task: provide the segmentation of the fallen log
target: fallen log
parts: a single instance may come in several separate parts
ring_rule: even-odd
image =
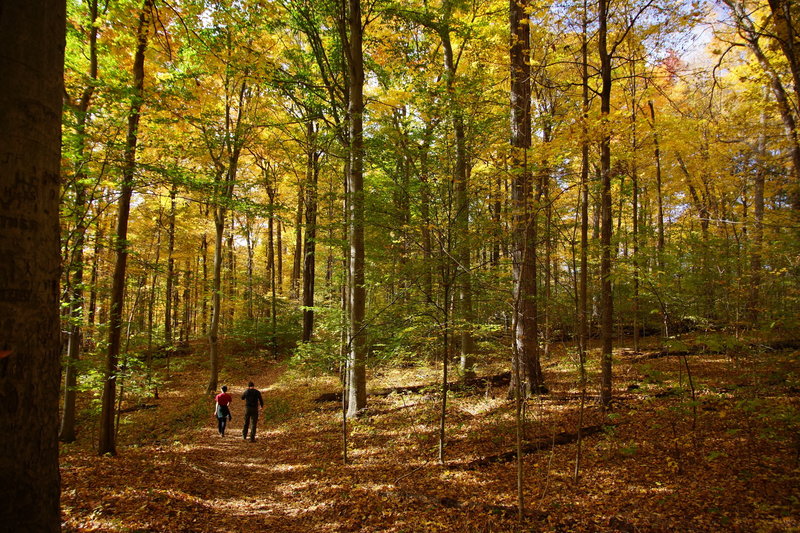
[[[791,339],[769,342],[760,342],[744,343],[735,347],[726,346],[714,347],[705,344],[701,342],[690,345],[687,349],[669,350],[665,349],[644,354],[633,358],[632,361],[637,362],[673,356],[690,356],[706,354],[721,354],[744,348],[752,350],[767,350],[772,351],[796,349],[800,349],[800,339]]]
[[[126,413],[133,412],[141,410],[152,409],[159,406],[156,404],[138,404],[133,406],[122,409],[120,409],[119,413]]]
[[[569,444],[577,442],[578,438],[578,433],[561,432],[553,436],[544,436],[528,442],[522,447],[523,455],[529,454],[551,449],[555,446]],[[501,454],[485,457],[459,466],[454,465],[455,468],[469,470],[486,467],[494,464],[511,462],[516,460],[517,454],[516,450],[512,450]],[[596,425],[585,427],[581,429],[581,438],[603,432],[606,427],[613,426],[609,424],[605,425]]]

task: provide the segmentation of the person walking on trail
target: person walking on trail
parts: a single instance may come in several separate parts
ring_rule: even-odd
[[[243,432],[243,439],[248,439],[248,428],[250,431],[250,436],[249,438],[251,442],[255,441],[256,428],[259,416],[259,412],[263,407],[264,403],[260,391],[255,388],[253,382],[248,382],[248,388],[242,395],[242,400],[245,400],[245,412]]]
[[[215,398],[215,405],[216,403],[215,413],[218,423],[218,430],[220,435],[224,437],[227,421],[231,420],[232,416],[230,412],[230,405],[232,401],[232,396],[227,393],[227,386],[221,386],[221,392]]]

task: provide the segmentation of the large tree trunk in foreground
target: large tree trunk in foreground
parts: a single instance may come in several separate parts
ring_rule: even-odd
[[[0,473],[0,520],[7,531],[60,532],[58,449],[57,441],[60,349],[59,314],[59,185],[65,25],[65,4],[63,0],[31,0],[26,2],[4,2],[0,8],[0,167],[0,252],[3,258],[0,264],[0,436]]]

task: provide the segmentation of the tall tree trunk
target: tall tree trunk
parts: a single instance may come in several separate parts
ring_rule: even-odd
[[[433,298],[433,273],[432,269],[433,249],[433,244],[431,232],[431,220],[430,207],[431,197],[428,172],[428,146],[427,144],[420,147],[420,209],[423,264],[422,286],[424,295],[428,298]]]
[[[280,234],[280,220],[275,217],[276,201],[276,197],[278,193],[278,188],[277,183],[274,179],[274,172],[268,162],[258,163],[261,167],[265,186],[269,201],[268,206],[269,211],[267,253],[267,275],[269,288],[272,295],[272,299],[270,309],[268,314],[272,317],[274,325],[276,317],[274,312],[276,304],[275,299],[276,292],[279,292],[280,287],[276,288],[276,283],[280,283],[280,278],[282,274],[280,268],[280,264],[282,252],[282,244]],[[276,274],[276,252],[277,256],[278,271]],[[276,231],[278,232],[277,239],[277,253],[276,250]]]
[[[254,319],[254,258],[255,246],[253,232],[252,214],[246,212],[245,217],[245,232],[247,251],[247,288],[246,290],[247,320],[252,322]]]
[[[609,119],[612,83],[611,78],[611,59],[607,46],[607,0],[599,0],[599,28],[598,32],[601,80],[601,115],[603,132],[601,142],[600,168],[601,180],[601,230],[600,235],[601,257],[600,265],[601,291],[601,371],[600,401],[604,408],[609,408],[612,397],[612,350],[613,328],[613,311],[611,269],[612,209],[611,184],[611,124]]]
[[[69,327],[67,358],[65,368],[65,382],[62,414],[59,438],[62,442],[73,442],[76,438],[76,428],[77,366],[79,361],[83,335],[84,311],[84,282],[85,260],[84,248],[86,238],[88,210],[84,181],[87,177],[88,156],[86,152],[86,129],[89,115],[88,111],[98,76],[97,42],[98,28],[95,22],[98,15],[97,0],[92,0],[89,4],[90,25],[89,36],[89,70],[88,81],[75,110],[76,117],[75,176],[75,200],[74,213],[75,229],[74,254],[67,271],[70,276]]]
[[[118,215],[115,242],[116,261],[113,275],[109,319],[109,337],[105,370],[100,423],[99,455],[116,455],[115,422],[116,382],[119,371],[118,365],[121,343],[122,316],[124,303],[126,271],[128,252],[127,234],[134,175],[136,166],[136,153],[140,115],[143,103],[145,51],[147,47],[151,13],[153,8],[153,0],[145,0],[140,13],[137,31],[137,45],[134,57],[133,70],[133,90],[129,115],[121,190],[118,206]]]
[[[452,3],[448,1],[444,5],[444,19],[439,31],[443,46],[445,75],[449,99],[449,112],[455,138],[454,196],[456,213],[454,219],[454,227],[456,239],[457,281],[457,312],[461,330],[459,335],[460,353],[460,367],[463,379],[474,378],[474,361],[475,345],[471,329],[473,318],[469,225],[469,218],[468,171],[466,137],[463,113],[456,96],[455,85],[457,66],[453,51],[450,33],[450,22]]]
[[[297,195],[297,206],[295,220],[295,248],[293,262],[293,266],[290,283],[290,297],[295,299],[300,297],[300,286],[301,270],[303,254],[302,224],[303,218],[303,205],[305,193],[303,184],[298,188]]]
[[[586,398],[587,381],[586,364],[589,340],[588,281],[589,218],[588,214],[589,194],[589,140],[588,123],[590,102],[589,97],[588,50],[588,1],[584,0],[583,5],[581,66],[582,86],[582,119],[581,158],[580,181],[581,185],[580,230],[581,235],[580,258],[580,268],[577,309],[578,313],[578,339],[579,375],[581,394],[577,435],[577,442],[576,459],[573,479],[577,482],[580,475],[582,459],[582,431]]]
[[[639,245],[639,184],[637,154],[638,148],[637,115],[638,105],[637,101],[636,72],[635,68],[636,64],[635,59],[631,64],[632,92],[631,103],[631,130],[632,138],[630,170],[632,185],[632,244],[633,250],[631,259],[633,268],[633,293],[632,310],[633,348],[635,352],[639,351],[640,334],[639,317],[640,299]]]
[[[183,316],[181,321],[180,338],[181,342],[188,343],[191,329],[191,309],[192,305],[191,298],[191,290],[192,284],[191,265],[188,259],[185,263],[184,271],[183,304]]]
[[[282,236],[283,232],[283,223],[281,219],[278,219],[276,226],[276,243],[277,275],[275,283],[277,286],[277,293],[283,295],[283,240]]]
[[[303,308],[303,327],[302,338],[303,342],[309,342],[312,336],[314,315],[314,300],[316,260],[316,249],[317,191],[319,171],[319,153],[316,147],[316,134],[313,120],[309,120],[307,127],[307,140],[308,144],[306,178],[306,225],[304,251],[303,290],[302,298]]]
[[[155,257],[153,262],[152,275],[152,280],[150,285],[149,298],[148,296],[149,303],[147,312],[148,316],[147,320],[148,342],[148,352],[152,349],[153,343],[153,333],[155,321],[154,317],[157,299],[156,291],[158,280],[158,274],[160,263],[161,241],[162,240],[161,225],[159,223],[156,230]]]
[[[93,238],[94,240],[93,245],[92,262],[89,285],[90,289],[87,323],[90,329],[94,328],[97,311],[98,281],[99,269],[99,258],[104,236],[101,218],[97,217]]]
[[[658,133],[656,129],[656,121],[653,101],[649,99],[648,105],[653,133],[654,153],[656,177],[657,215],[657,266],[662,267],[665,240],[664,231],[664,215],[662,186],[661,155],[660,146]]]
[[[501,250],[501,246],[505,232],[503,229],[502,214],[503,204],[502,200],[503,190],[502,184],[503,176],[498,172],[495,183],[496,187],[494,192],[495,196],[492,212],[492,223],[497,232],[494,237],[492,245],[491,258],[491,266],[496,267],[500,266]]]
[[[761,123],[762,127],[758,143],[758,166],[754,175],[754,196],[753,200],[754,218],[751,236],[752,240],[750,251],[750,285],[748,301],[748,313],[751,324],[757,327],[760,316],[760,290],[762,279],[763,230],[765,179],[767,170],[764,162],[767,158],[766,147],[766,137],[764,128],[767,119],[766,111],[762,106]]]
[[[175,207],[177,191],[177,185],[173,182],[170,192],[170,210],[168,220],[168,237],[167,260],[164,324],[164,340],[167,348],[173,345],[173,325],[172,314],[174,297],[175,273],[174,244],[175,244]]]
[[[201,333],[204,337],[208,331],[209,322],[208,317],[208,238],[207,234],[204,230],[201,237],[200,252],[202,264],[201,307]],[[208,217],[208,205],[201,205],[202,216]]]
[[[349,75],[349,99],[348,103],[350,152],[349,185],[349,231],[351,284],[350,309],[350,343],[349,364],[350,370],[348,412],[348,417],[355,417],[366,405],[366,329],[365,317],[366,303],[364,229],[365,215],[363,181],[364,146],[363,141],[363,117],[364,107],[363,90],[364,82],[363,31],[360,0],[348,0],[347,22],[349,30],[349,40],[347,48],[347,63]]]
[[[537,196],[543,200],[545,213],[544,230],[543,240],[545,249],[542,263],[544,267],[544,291],[542,303],[537,302],[537,310],[541,309],[540,313],[542,323],[540,327],[542,343],[540,351],[540,358],[547,358],[550,352],[551,318],[550,303],[552,302],[553,272],[552,264],[553,258],[553,200],[550,193],[551,169],[547,161],[543,160],[538,186],[539,190]],[[542,117],[545,123],[542,133],[542,143],[546,146],[552,141],[552,131],[549,123],[550,117]]]
[[[60,532],[58,449],[58,409],[60,375],[59,288],[59,186],[65,28],[65,2],[57,0],[5,2],[0,10],[0,190],[3,223],[0,233],[0,249],[4,258],[0,273],[0,322],[2,333],[0,344],[0,465],[3,481],[0,491],[0,514],[4,528],[10,531]]]
[[[275,260],[275,239],[276,219],[274,211],[275,209],[275,197],[277,193],[277,188],[272,183],[267,167],[262,167],[265,180],[265,184],[269,201],[268,207],[270,215],[268,221],[267,261],[267,277],[270,291],[274,291],[276,261]],[[278,252],[280,255],[280,248]]]
[[[226,249],[227,253],[227,268],[225,272],[226,282],[226,292],[227,300],[232,304],[227,306],[226,325],[229,330],[233,328],[235,321],[235,307],[234,303],[236,299],[236,269],[235,242],[234,238],[235,232],[235,217],[229,216],[230,225],[227,237],[227,245]]]
[[[211,316],[208,334],[209,343],[210,377],[206,389],[209,394],[216,391],[219,373],[221,369],[221,364],[219,346],[219,329],[221,317],[221,304],[223,249],[223,237],[226,220],[226,209],[220,205],[214,207],[214,224],[215,228],[214,241],[214,251],[212,271],[211,304]]]
[[[530,32],[529,23],[528,4],[526,0],[510,0],[511,58],[511,159],[513,226],[512,235],[513,241],[512,256],[516,315],[514,338],[516,346],[514,353],[520,357],[526,386],[524,393],[539,392],[545,388],[539,359],[538,344],[538,323],[536,295],[536,229],[531,171],[528,166],[528,151],[531,145],[531,101]],[[514,395],[517,389],[522,389],[513,380],[508,394]]]

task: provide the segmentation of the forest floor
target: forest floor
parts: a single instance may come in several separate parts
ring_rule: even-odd
[[[577,444],[569,437],[576,432],[581,404],[575,362],[557,349],[544,365],[550,393],[527,401],[525,439],[542,449],[524,455],[524,522],[517,523],[517,465],[502,454],[515,449],[515,403],[506,399],[506,386],[465,388],[448,394],[446,465],[438,462],[438,428],[442,396],[435,391],[441,369],[435,365],[372,371],[369,377],[369,391],[408,385],[432,385],[414,392],[370,396],[367,413],[349,424],[349,465],[343,465],[340,403],[313,401],[340,388],[335,377],[308,377],[258,354],[228,353],[220,383],[228,385],[234,396],[233,419],[224,438],[217,433],[212,398],[203,393],[208,375],[202,348],[173,361],[171,376],[149,408],[131,411],[122,416],[117,457],[100,457],[95,453],[97,431],[87,417],[78,441],[61,448],[63,531],[68,532],[240,532],[627,531],[800,531],[800,352],[795,350],[762,351],[752,347],[711,354],[703,345],[686,356],[660,356],[654,348],[637,353],[624,349],[615,353],[614,410],[604,414],[591,396],[586,404],[583,427],[596,429],[583,439],[579,481],[573,481]],[[243,402],[238,398],[249,379],[262,391],[266,404],[259,423],[256,443],[242,440]],[[478,369],[482,377],[507,370],[506,354]],[[597,383],[597,367],[589,368],[591,383]]]

